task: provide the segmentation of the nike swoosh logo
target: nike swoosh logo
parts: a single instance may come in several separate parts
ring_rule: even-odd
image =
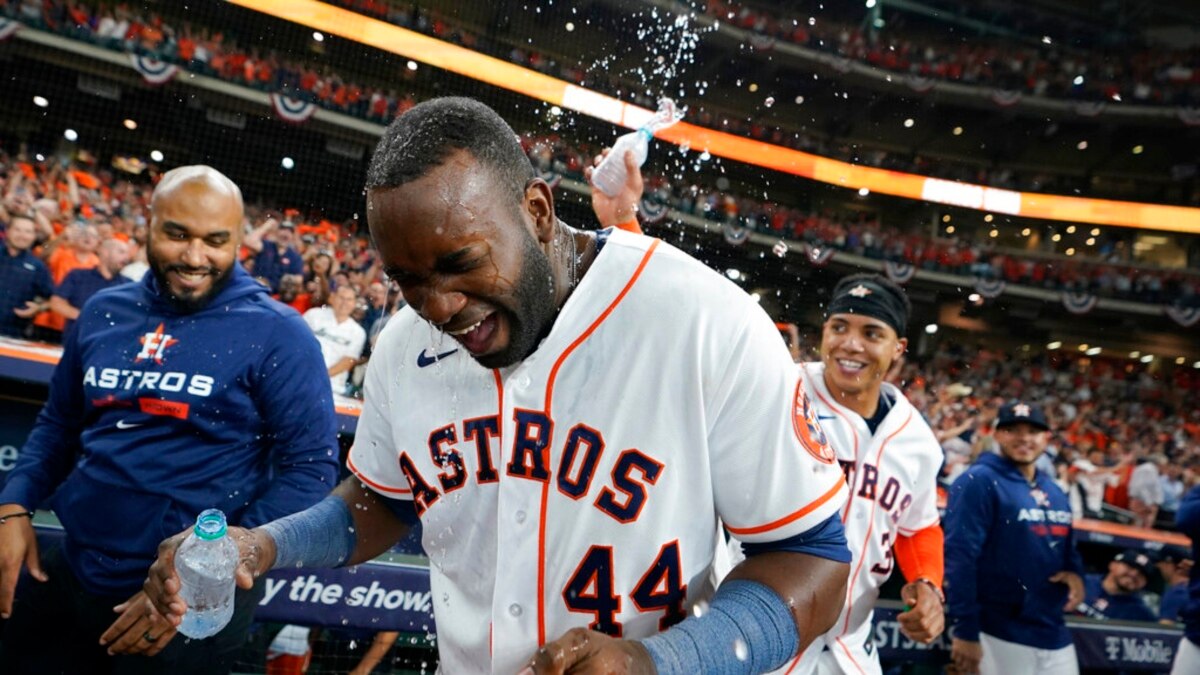
[[[831,420],[836,419],[836,416],[830,415],[831,416],[826,416],[818,415],[817,418],[819,420]]]
[[[115,426],[119,429],[123,430],[130,429],[140,427],[145,425],[142,423],[128,423],[123,420],[119,420]]]
[[[428,355],[424,349],[418,356],[417,363],[419,368],[424,368],[441,360],[458,351],[457,348],[432,356]]]

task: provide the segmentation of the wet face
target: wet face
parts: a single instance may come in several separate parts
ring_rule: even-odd
[[[386,272],[420,316],[460,343],[481,365],[491,368],[511,365],[529,356],[549,329],[557,312],[553,267],[548,254],[557,228],[549,188],[534,180],[519,199],[466,151],[459,151],[423,177],[401,186],[372,191],[368,196],[368,222]]]
[[[1041,456],[1048,442],[1049,432],[1025,422],[1019,422],[1014,424],[1008,424],[995,430],[995,438],[1001,449],[1001,454],[1019,466],[1024,466],[1032,464]]]
[[[821,349],[821,358],[825,365],[825,383],[834,394],[854,396],[861,394],[877,393],[881,383],[894,362],[903,354],[908,340],[899,337],[891,326],[879,319],[851,313],[839,313],[829,317],[823,326]]]
[[[1145,575],[1135,567],[1122,562],[1112,561],[1109,566],[1109,575],[1115,585],[1122,591],[1126,593],[1134,593],[1140,591],[1147,585],[1148,581]]]
[[[241,202],[234,195],[206,181],[196,180],[173,185],[167,193],[156,196],[150,228],[147,255],[148,263],[160,286],[170,299],[186,311],[194,311],[202,307],[220,291],[231,275],[240,238],[242,219]]]

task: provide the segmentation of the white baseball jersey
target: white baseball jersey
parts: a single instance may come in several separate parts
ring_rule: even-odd
[[[884,382],[884,390],[895,402],[873,435],[860,415],[837,403],[823,381],[824,363],[814,362],[801,365],[806,393],[817,414],[818,420],[843,469],[851,492],[842,512],[847,539],[853,557],[847,591],[847,603],[832,629],[818,638],[782,672],[809,673],[816,671],[821,652],[828,647],[843,674],[879,673],[881,669],[873,641],[872,617],[879,590],[895,568],[892,549],[897,537],[909,535],[939,522],[936,500],[937,477],[942,461],[942,451],[926,421],[897,388]]]
[[[412,500],[423,524],[423,545],[428,557],[442,671],[517,673],[539,646],[580,625],[629,638],[649,636],[683,619],[690,606],[712,592],[708,579],[720,520],[745,541],[768,542],[796,536],[837,513],[845,500],[845,482],[831,451],[822,442],[792,363],[772,321],[743,291],[677,249],[649,237],[612,230],[590,269],[561,310],[548,336],[526,360],[510,368],[489,371],[405,307],[384,329],[367,371],[364,407],[348,462],[352,471],[381,495]]]

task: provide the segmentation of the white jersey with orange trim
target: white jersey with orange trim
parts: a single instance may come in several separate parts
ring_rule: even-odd
[[[895,569],[892,548],[898,536],[909,536],[940,521],[936,501],[937,476],[944,456],[929,425],[898,388],[886,382],[881,386],[894,403],[873,435],[860,415],[836,402],[823,380],[824,363],[814,362],[801,364],[807,396],[815,409],[820,424],[843,469],[851,493],[841,512],[852,557],[846,604],[834,628],[818,638],[781,673],[833,672],[830,655],[844,674],[877,673],[882,672],[873,641],[872,616],[880,588]]]
[[[573,627],[584,626],[629,638],[647,637],[684,618],[692,605],[712,593],[708,580],[721,520],[744,541],[769,542],[798,535],[839,512],[848,491],[832,452],[823,442],[795,370],[771,320],[743,291],[674,247],[644,236],[614,230],[537,350],[515,367],[487,370],[407,308],[387,324],[369,364],[363,410],[349,458],[350,470],[383,496],[412,500],[423,524],[423,547],[428,555],[442,671],[516,673],[539,647]]]

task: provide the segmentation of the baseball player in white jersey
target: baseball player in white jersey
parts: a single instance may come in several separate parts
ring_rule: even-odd
[[[898,388],[883,380],[907,345],[904,333],[910,306],[902,288],[880,275],[859,274],[842,279],[833,291],[822,332],[821,361],[800,364],[807,397],[844,473],[851,493],[841,515],[853,557],[845,607],[837,622],[779,672],[796,673],[881,673],[881,666],[874,646],[872,614],[881,588],[898,562],[908,582],[901,595],[910,608],[899,616],[901,629],[909,638],[928,644],[943,630],[942,567],[942,535],[936,501],[936,478],[942,462],[942,451],[927,423]]]
[[[838,515],[848,492],[836,459],[822,437],[801,383],[771,320],[742,290],[664,242],[614,229],[588,235],[557,220],[549,187],[535,177],[510,128],[489,108],[469,99],[439,99],[416,106],[395,122],[381,141],[368,176],[368,218],[386,272],[400,285],[409,304],[383,330],[369,366],[362,414],[348,463],[355,475],[317,508],[240,535],[251,571],[289,565],[318,566],[360,562],[380,554],[419,517],[430,570],[441,669],[445,672],[521,672],[738,673],[777,669],[833,624],[844,600],[849,556]],[[715,593],[707,585],[720,523],[746,543],[750,553]],[[147,585],[158,608],[173,618],[180,614],[169,539]]]

